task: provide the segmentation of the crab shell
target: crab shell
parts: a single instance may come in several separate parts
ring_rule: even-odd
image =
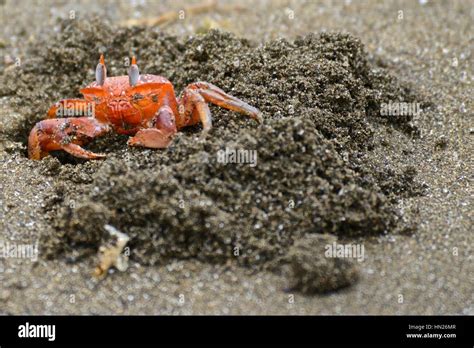
[[[135,86],[130,86],[129,80],[129,76],[122,76],[106,78],[103,85],[99,85],[98,82],[94,82],[79,91],[83,94],[85,100],[91,103],[95,106],[94,116],[98,121],[112,125],[117,133],[130,135],[136,133],[139,129],[153,127],[152,119],[165,99],[175,115],[179,112],[176,99],[170,96],[174,96],[174,90],[170,81],[161,76],[146,74],[140,76]]]

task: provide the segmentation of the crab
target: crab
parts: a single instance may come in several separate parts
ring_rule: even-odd
[[[127,76],[107,77],[104,56],[101,55],[95,74],[96,80],[80,90],[84,99],[64,99],[51,106],[45,119],[37,123],[31,131],[28,140],[28,155],[30,159],[39,160],[48,155],[50,151],[62,150],[76,157],[90,160],[106,158],[105,154],[94,153],[81,147],[93,139],[113,131],[120,134],[130,135],[127,145],[158,149],[168,147],[177,131],[184,127],[202,123],[203,134],[207,134],[212,127],[211,114],[208,103],[214,104],[226,109],[238,112],[262,123],[262,114],[258,109],[226,93],[215,85],[205,82],[192,83],[185,88],[179,98],[176,97],[173,86],[169,80],[161,76],[140,73],[134,56]]]

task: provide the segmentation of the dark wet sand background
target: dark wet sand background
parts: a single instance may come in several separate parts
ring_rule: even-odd
[[[271,273],[255,273],[242,268],[217,266],[189,261],[177,261],[162,267],[144,267],[133,262],[128,272],[109,276],[99,284],[90,277],[93,264],[91,259],[71,265],[61,261],[40,261],[33,265],[12,260],[0,260],[0,312],[17,314],[108,314],[176,314],[180,313],[277,314],[474,314],[474,292],[472,191],[469,181],[473,169],[472,156],[472,94],[473,72],[472,62],[474,5],[472,1],[382,2],[299,2],[238,2],[242,10],[236,11],[231,2],[222,2],[223,11],[203,13],[183,22],[178,21],[166,26],[165,30],[178,35],[188,35],[199,29],[215,26],[259,42],[281,36],[291,39],[298,35],[325,30],[347,31],[360,38],[369,53],[381,57],[389,70],[402,80],[411,82],[421,91],[427,90],[433,96],[436,111],[417,121],[422,137],[415,141],[409,160],[418,167],[417,179],[429,186],[424,196],[401,200],[400,206],[407,218],[419,222],[418,231],[412,236],[390,235],[364,241],[367,257],[362,266],[362,279],[352,287],[329,295],[308,297],[295,293],[295,303],[289,303],[285,279]],[[4,27],[1,38],[2,55],[20,56],[26,45],[54,28],[58,16],[66,19],[72,9],[80,21],[96,12],[113,21],[121,20],[138,11],[151,15],[182,8],[173,2],[146,2],[152,5],[145,10],[123,1],[118,6],[101,1],[101,9],[91,1],[72,4],[57,2],[51,4],[9,1],[0,9]],[[22,157],[8,153],[8,141],[0,145],[2,198],[0,230],[8,239],[18,241],[32,239],[47,223],[30,212],[41,210],[42,199],[35,200],[25,183],[38,183],[44,178],[31,176],[32,170]],[[0,126],[7,128],[16,120],[15,111],[8,108],[6,97],[1,97]],[[390,146],[383,156],[399,156]],[[398,145],[394,140],[391,147],[403,146],[405,139],[401,134]],[[446,149],[441,149],[437,144],[447,142]],[[184,304],[179,303],[180,294],[184,294]],[[403,19],[398,21],[399,11],[403,11]],[[398,303],[400,293],[404,298],[404,303]],[[453,248],[458,248],[457,256],[453,254]]]

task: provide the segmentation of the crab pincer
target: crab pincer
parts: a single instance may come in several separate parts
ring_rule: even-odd
[[[82,148],[81,146],[89,141],[93,138],[104,134],[110,131],[109,125],[99,123],[93,118],[80,117],[76,118],[49,119],[38,122],[30,133],[28,141],[28,154],[30,159],[40,159],[46,156],[50,151],[59,150],[63,150],[76,157],[87,159],[100,159],[106,156],[102,154],[97,154]]]

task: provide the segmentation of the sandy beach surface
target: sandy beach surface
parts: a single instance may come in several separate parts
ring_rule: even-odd
[[[474,315],[473,151],[473,95],[474,1],[223,1],[215,2],[139,1],[8,1],[1,2],[0,65],[2,69],[0,99],[0,241],[11,245],[38,244],[37,260],[0,257],[0,314],[463,314]],[[58,153],[39,162],[28,160],[26,150],[28,132],[55,100],[78,97],[78,90],[92,80],[98,51],[105,52],[110,75],[124,74],[123,59],[129,52],[138,52],[140,71],[168,76],[179,92],[190,82],[206,79],[262,110],[265,120],[262,125],[230,112],[211,106],[215,120],[211,138],[199,139],[200,126],[179,133],[172,147],[162,152],[126,147],[126,137],[111,135],[92,144],[91,149],[109,154],[105,161],[85,162]],[[97,250],[104,241],[104,224],[111,224],[131,236],[129,268],[124,273],[114,270],[100,281],[93,277]],[[219,166],[214,155],[227,146],[258,150],[257,166]],[[364,246],[364,261],[324,259],[321,247],[334,242]],[[423,112],[411,118],[379,118],[380,104],[391,100],[422,104]],[[164,16],[159,26],[127,28],[128,20]],[[294,200],[294,209],[277,208]],[[233,258],[236,244],[243,253]]]

